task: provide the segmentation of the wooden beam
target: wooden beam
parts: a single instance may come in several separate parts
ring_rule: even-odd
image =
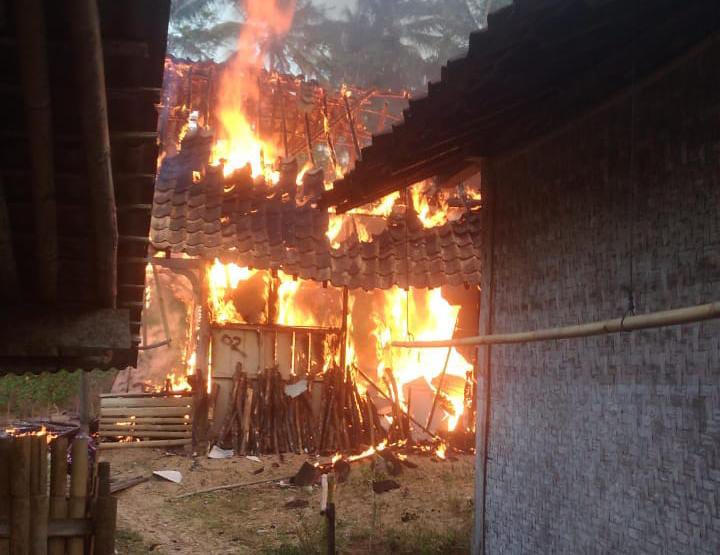
[[[6,200],[5,199],[3,182],[0,176],[0,297],[3,301],[18,302],[20,295],[20,290],[16,262],[12,240],[12,234]]]
[[[58,258],[57,213],[55,203],[53,144],[50,91],[48,77],[45,17],[42,0],[16,0],[15,9],[22,84],[26,111],[32,171],[31,182],[34,220],[36,265],[40,298],[47,302],[54,302],[57,296],[58,280]]]
[[[486,526],[485,512],[486,508],[488,445],[490,429],[491,404],[491,345],[478,346],[477,354],[476,381],[476,446],[475,513],[471,550],[473,555],[485,555]],[[482,211],[481,239],[484,246],[478,327],[478,333],[491,334],[493,329],[494,269],[494,218],[496,202],[495,194],[497,190],[493,166],[489,165],[482,172],[481,193],[485,202]]]
[[[97,274],[97,297],[102,306],[114,308],[117,294],[117,265],[118,231],[115,198],[111,162],[104,66],[97,2],[93,0],[68,0],[71,24],[71,34],[74,50],[74,62],[76,67],[79,93],[79,100],[88,179],[89,183],[94,225]]]

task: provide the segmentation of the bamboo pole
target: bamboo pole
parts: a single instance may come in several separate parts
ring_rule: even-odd
[[[67,517],[68,503],[66,498],[67,486],[67,453],[68,443],[67,438],[59,437],[52,441],[51,450],[50,504],[49,507],[49,514],[51,519],[63,519]],[[48,555],[64,555],[65,551],[65,540],[62,538],[50,538],[48,546]]]
[[[176,496],[176,499],[185,498],[200,494],[209,493],[217,491],[235,489],[243,487],[267,484],[284,481],[289,481],[293,476],[286,476],[284,477],[274,478],[250,482],[235,483],[211,487],[182,494]]]
[[[12,438],[0,438],[0,520],[9,521],[11,514],[10,472],[12,451]],[[10,544],[8,539],[0,539],[0,555],[8,555],[10,552]]]
[[[444,386],[444,381],[452,350],[452,347],[448,347],[442,371],[440,375],[437,390],[436,390],[428,417],[427,424],[426,423],[427,428],[431,428],[432,422],[437,404],[438,399]],[[459,318],[459,312],[453,329],[453,337],[457,329]]]
[[[12,498],[10,528],[10,554],[15,555],[30,555],[30,532],[31,516],[30,489],[31,454],[31,437],[27,436],[15,437],[12,443],[10,469],[10,487]]]
[[[86,502],[88,487],[89,459],[88,458],[88,438],[77,438],[73,440],[71,449],[72,457],[71,479],[70,486],[69,513],[69,518],[84,518],[86,513]],[[84,555],[84,538],[73,537],[67,540],[67,551],[68,555]]]
[[[110,473],[110,462],[100,462],[98,465],[98,496],[95,502],[94,511],[94,526],[95,532],[93,550],[93,555],[113,555],[115,552],[115,534],[117,515],[117,498],[111,496]]]
[[[485,335],[448,340],[428,341],[400,341],[392,342],[392,347],[411,348],[438,348],[501,344],[512,344],[586,337],[661,327],[693,323],[720,317],[720,300],[706,304],[656,312],[640,315],[634,315],[591,323],[514,333]]]
[[[47,493],[47,442],[45,436],[31,436],[31,463],[30,486],[30,506],[31,510],[30,533],[30,547],[32,555],[46,555],[48,539],[48,515],[49,501]]]
[[[101,35],[97,2],[93,0],[73,0],[68,3],[70,11],[70,28],[74,52],[78,86],[80,94],[79,102],[86,159],[86,164],[93,218],[97,274],[97,295],[103,306],[114,307],[116,302],[118,230],[114,187],[113,182],[104,67]]]

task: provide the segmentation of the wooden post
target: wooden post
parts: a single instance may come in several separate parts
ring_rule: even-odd
[[[489,425],[491,413],[490,403],[491,399],[491,345],[478,346],[477,359],[477,379],[476,454],[475,503],[475,518],[473,530],[472,555],[485,555],[486,524],[485,512],[486,508],[486,496]],[[478,330],[479,334],[490,334],[493,330],[493,320],[494,250],[494,222],[495,192],[494,175],[490,166],[482,174],[483,180],[482,194],[484,203],[482,208],[483,220],[481,235],[485,249],[484,255]]]
[[[36,555],[47,555],[48,529],[48,506],[49,502],[47,492],[47,445],[46,436],[31,436],[31,463],[30,486],[30,505],[31,509],[30,534],[31,554]]]
[[[366,392],[367,406],[368,417],[370,437],[371,446],[375,446],[375,425],[374,405],[371,398],[369,391]]]
[[[309,115],[306,113],[304,116],[304,121],[306,138],[306,142],[308,157],[311,164],[315,167],[315,161],[312,146],[312,138],[310,128],[310,124]]]
[[[335,555],[336,551],[335,540],[335,523],[336,519],[335,502],[335,474],[332,472],[327,474],[327,504],[325,508],[325,513],[327,524],[327,555]]]
[[[350,130],[355,152],[356,158],[359,159],[361,158],[361,151],[359,143],[357,136],[353,114],[349,104],[348,95],[345,91],[342,95],[348,123],[348,125]]]
[[[80,370],[80,384],[79,401],[80,405],[79,409],[80,425],[81,431],[88,435],[89,431],[90,412],[89,405],[90,401],[89,396],[89,386],[87,378],[87,371],[83,370]]]
[[[323,127],[325,132],[326,140],[334,172],[337,172],[338,165],[336,153],[332,138],[329,117],[327,101],[327,95],[325,90],[321,88],[322,94],[322,105]]]
[[[72,457],[69,509],[69,518],[84,518],[86,514],[86,500],[87,496],[89,463],[88,456],[88,438],[77,438],[73,440],[71,449]],[[83,555],[85,551],[85,543],[84,538],[73,537],[67,540],[67,551],[68,555]]]
[[[10,469],[11,468],[12,446],[12,438],[0,438],[0,520],[10,521],[11,512]],[[10,551],[10,544],[8,539],[0,539],[0,555],[9,555]]]
[[[115,536],[117,513],[117,498],[111,496],[110,485],[110,462],[100,462],[98,466],[98,496],[95,502],[94,509],[94,540],[93,555],[113,555],[115,552]]]
[[[67,517],[68,503],[66,498],[67,488],[67,455],[68,443],[67,438],[61,437],[54,439],[51,445],[51,465],[49,515],[51,519],[63,519]],[[62,538],[50,538],[48,546],[48,555],[64,555],[65,551],[65,540]]]
[[[15,437],[12,443],[10,469],[10,487],[12,498],[10,528],[10,554],[15,555],[30,555],[30,532],[31,516],[30,489],[31,455],[31,437],[27,436]]]
[[[342,293],[342,312],[341,331],[340,362],[340,366],[343,371],[346,369],[347,362],[346,358],[347,354],[348,317],[349,307],[349,292],[347,286],[344,286]]]

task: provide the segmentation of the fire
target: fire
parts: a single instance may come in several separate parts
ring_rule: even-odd
[[[255,275],[257,271],[233,263],[223,264],[216,258],[214,262],[208,269],[207,273],[209,289],[211,313],[214,321],[218,323],[223,323],[244,321],[231,297],[232,291],[236,289],[241,282],[246,282]]]
[[[443,349],[427,349],[413,350],[391,348],[391,341],[401,337],[407,337],[409,331],[414,339],[421,340],[450,338],[459,312],[459,306],[453,306],[444,299],[440,289],[411,289],[409,294],[398,288],[374,292],[371,317],[373,328],[370,332],[375,339],[375,348],[378,376],[382,376],[385,369],[391,368],[398,385],[400,401],[405,402],[402,386],[420,378],[425,380],[432,391],[437,390],[432,381],[442,373],[448,352]],[[472,370],[472,366],[454,347],[450,352],[446,374],[464,379],[467,372]],[[464,410],[464,400],[461,393],[445,396],[452,406],[454,414],[446,416],[447,430],[453,430]],[[363,360],[356,359],[358,350],[356,334],[351,332],[349,339],[350,346],[348,359],[362,368]],[[362,310],[351,310],[350,330],[354,330],[357,318],[362,318]],[[362,292],[354,292],[354,306]]]
[[[439,459],[444,460],[446,459],[446,453],[447,447],[445,443],[441,442],[436,449],[435,454]]]
[[[447,201],[449,194],[445,192],[438,192],[436,195],[437,205],[431,206],[427,193],[429,186],[429,182],[422,182],[413,186],[409,189],[413,207],[424,228],[429,228],[444,225],[448,220]]]
[[[191,391],[191,387],[187,380],[187,376],[181,375],[177,375],[173,373],[169,373],[166,377],[166,383],[169,387],[170,391],[174,392],[178,392]]]
[[[259,129],[253,127],[245,110],[248,101],[258,103],[257,78],[265,63],[266,52],[262,51],[262,45],[287,33],[291,26],[295,8],[295,1],[267,0],[248,0],[245,4],[247,16],[236,44],[236,52],[223,75],[220,85],[216,115],[219,122],[218,139],[212,151],[211,164],[223,164],[223,171],[226,176],[250,164],[253,177],[264,176],[268,183],[277,182],[278,174],[272,170],[272,162],[278,154],[275,145],[259,138]]]

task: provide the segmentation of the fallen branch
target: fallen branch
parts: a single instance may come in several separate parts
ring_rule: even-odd
[[[250,482],[235,483],[231,484],[216,486],[204,489],[186,493],[176,496],[176,499],[184,498],[200,494],[223,490],[227,490],[250,486],[266,484],[285,480],[289,480],[293,477],[289,477],[282,477]]]

